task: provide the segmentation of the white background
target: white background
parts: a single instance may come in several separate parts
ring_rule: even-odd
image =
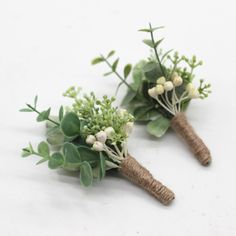
[[[0,133],[1,137],[0,148],[0,236],[92,235],[125,235],[129,236],[138,235],[159,236],[178,235],[231,236],[236,234],[236,197],[235,182],[236,178],[235,131],[236,110],[235,99],[236,74],[235,69],[236,64],[235,1],[186,0],[174,1],[140,1],[114,0],[81,1],[43,0],[39,1],[25,0],[0,0]],[[130,62],[134,63],[149,55],[148,48],[140,42],[146,35],[136,31],[149,23],[167,26],[161,33],[166,39],[163,45],[165,49],[174,48],[187,55],[196,54],[206,62],[198,72],[199,79],[203,77],[213,84],[213,93],[206,101],[194,101],[187,113],[189,120],[212,150],[213,162],[209,168],[202,167],[194,158],[183,142],[171,131],[161,140],[154,139],[146,133],[145,126],[137,125],[129,143],[130,152],[158,178],[175,192],[176,198],[172,205],[168,207],[163,206],[146,192],[118,176],[109,176],[103,181],[88,189],[82,188],[76,175],[67,176],[64,172],[48,170],[47,165],[34,166],[38,158],[20,159],[21,150],[30,140],[35,145],[44,138],[43,124],[36,123],[34,114],[24,114],[17,111],[27,102],[31,102],[35,94],[39,94],[39,104],[42,109],[52,106],[56,112],[59,105],[69,103],[61,95],[68,86],[73,85],[83,86],[85,93],[94,90],[99,97],[104,94],[113,95],[118,81],[115,77],[104,78],[100,75],[107,70],[105,66],[91,67],[90,60],[100,52],[107,52],[111,49],[116,49],[123,64]],[[124,86],[119,95],[117,105],[125,91]]]

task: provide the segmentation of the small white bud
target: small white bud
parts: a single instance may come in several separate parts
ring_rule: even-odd
[[[100,141],[95,141],[93,145],[93,150],[98,151],[103,151],[103,143],[99,142]]]
[[[148,92],[149,96],[153,97],[154,98],[158,95],[156,89],[156,87],[152,87],[154,88],[148,89]]]
[[[200,95],[197,89],[192,89],[189,93],[189,97],[193,99],[199,98]]]
[[[94,144],[95,140],[96,142],[96,137],[93,135],[88,135],[86,139],[86,143],[91,145]]]
[[[101,131],[96,134],[95,135],[98,141],[102,143],[105,143],[107,138],[107,135],[105,131]]]
[[[127,122],[124,127],[124,129],[127,135],[129,136],[131,133],[133,129],[134,123],[132,122]]]
[[[163,85],[166,81],[165,77],[163,76],[159,78],[158,78],[156,82],[158,84],[159,84]]]
[[[177,76],[173,77],[173,81],[172,79],[174,86],[178,86],[182,85],[183,81],[183,80],[180,76]]]
[[[164,83],[164,87],[165,91],[171,91],[173,88],[174,87],[172,82],[170,81],[168,81]]]
[[[186,87],[186,91],[189,93],[193,90],[195,89],[193,84],[192,83],[188,83]]]
[[[159,96],[160,95],[164,93],[164,89],[163,85],[159,84],[157,85],[156,86],[156,92]]]
[[[113,128],[114,127],[108,127],[104,130],[108,138],[111,138],[115,132]]]

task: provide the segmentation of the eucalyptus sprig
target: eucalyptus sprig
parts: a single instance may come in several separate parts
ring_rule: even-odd
[[[105,96],[101,99],[97,98],[93,92],[88,95],[80,95],[80,89],[73,86],[66,90],[64,96],[73,99],[72,106],[64,110],[63,106],[61,106],[58,117],[52,118],[50,114],[51,109],[45,110],[48,112],[40,112],[36,109],[37,101],[37,95],[35,99],[34,106],[27,104],[27,108],[22,109],[23,112],[36,112],[40,118],[38,121],[46,121],[47,133],[47,142],[41,142],[35,150],[31,144],[22,150],[22,156],[27,157],[33,155],[41,157],[37,164],[48,162],[48,167],[52,169],[63,168],[70,171],[79,171],[81,185],[90,186],[95,179],[102,180],[110,169],[116,169],[133,182],[134,182],[153,195],[164,204],[169,204],[174,198],[173,192],[153,178],[154,177],[129,154],[127,144],[128,138],[132,131],[134,118],[127,110],[112,106],[116,98],[109,98]]]
[[[147,122],[147,131],[152,135],[161,138],[172,125],[173,118],[185,112],[191,100],[199,98],[204,99],[211,93],[211,85],[207,83],[206,85],[201,78],[199,87],[194,86],[195,74],[195,70],[204,63],[202,61],[197,59],[195,55],[190,58],[180,54],[176,51],[170,50],[164,51],[160,46],[164,39],[154,36],[164,27],[153,27],[150,23],[148,27],[138,31],[149,34],[149,38],[144,39],[143,43],[147,45],[152,51],[151,56],[138,62],[132,69],[132,82],[129,83],[125,80],[128,90],[126,95],[123,100],[122,105],[126,107],[134,116],[136,121],[142,121]],[[104,57],[100,57],[91,62],[95,64],[108,61]],[[121,77],[119,73],[115,71],[115,76]],[[113,51],[109,57],[114,56],[114,49]],[[196,135],[193,136],[199,140]]]

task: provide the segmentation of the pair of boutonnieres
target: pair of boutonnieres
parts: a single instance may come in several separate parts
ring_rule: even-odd
[[[193,69],[203,64],[194,56],[190,59],[170,51],[164,52],[159,48],[162,39],[155,41],[153,32],[162,27],[153,28],[150,24],[148,29],[139,30],[149,33],[151,37],[142,41],[154,50],[147,60],[142,60],[132,68],[130,64],[125,65],[122,76],[117,70],[119,59],[111,63],[110,58],[116,53],[112,50],[107,56],[101,55],[93,60],[92,64],[105,62],[111,70],[104,75],[115,74],[121,81],[118,88],[123,84],[128,87],[128,91],[121,104],[128,110],[116,108],[112,104],[115,99],[105,96],[99,100],[93,93],[89,95],[79,96],[80,88],[70,87],[63,95],[73,99],[73,105],[65,110],[62,105],[56,117],[50,115],[51,108],[41,112],[37,108],[37,95],[33,105],[29,104],[21,112],[37,112],[37,122],[46,121],[47,133],[47,142],[43,141],[38,146],[36,150],[30,145],[23,149],[23,157],[34,155],[42,157],[38,163],[47,162],[50,169],[62,168],[72,171],[79,171],[81,185],[90,186],[94,179],[102,180],[110,169],[117,169],[130,180],[146,190],[153,195],[165,205],[169,204],[174,198],[174,193],[161,183],[153,178],[149,171],[137,162],[128,152],[127,140],[132,131],[134,121],[146,121],[148,133],[160,138],[170,127],[183,137],[201,164],[208,165],[212,159],[209,150],[188,122],[184,112],[192,99],[201,98],[206,98],[210,92],[210,84],[206,84],[201,79],[199,87],[195,87],[192,82],[194,78]],[[132,83],[128,83],[127,79],[132,70]]]

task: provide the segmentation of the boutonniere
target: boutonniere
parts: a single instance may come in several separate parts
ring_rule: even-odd
[[[109,98],[105,95],[102,99],[98,99],[93,93],[79,97],[79,89],[72,87],[63,94],[65,96],[73,99],[73,105],[65,110],[62,105],[57,117],[50,116],[51,108],[44,111],[39,111],[37,107],[37,95],[33,105],[25,104],[28,106],[20,111],[25,112],[36,112],[38,122],[46,121],[47,133],[47,140],[40,143],[36,149],[30,143],[28,147],[23,149],[22,157],[27,157],[33,155],[39,156],[41,158],[37,164],[47,162],[50,169],[63,168],[70,171],[78,171],[81,184],[85,186],[91,186],[94,180],[102,180],[111,169],[116,169],[128,179],[135,183],[153,195],[164,204],[169,204],[174,198],[174,193],[158,181],[154,179],[150,172],[136,161],[129,153],[127,143],[130,134],[133,128],[134,117],[127,111],[113,106],[114,98]]]
[[[190,148],[202,165],[208,165],[211,160],[211,155],[209,150],[202,140],[197,134],[189,123],[186,117],[185,112],[188,106],[193,99],[203,99],[209,96],[210,90],[210,84],[205,83],[203,79],[199,79],[199,84],[195,86],[195,69],[202,65],[202,61],[197,60],[196,55],[189,59],[185,56],[180,56],[178,52],[174,52],[171,50],[165,52],[159,47],[163,39],[156,40],[153,33],[163,27],[153,27],[149,23],[149,28],[138,30],[149,34],[150,38],[142,40],[152,51],[151,56],[140,61],[132,68],[131,64],[127,64],[124,68],[123,74],[119,73],[117,69],[119,61],[119,57],[111,62],[111,58],[116,53],[112,50],[107,56],[101,55],[93,60],[92,64],[104,62],[111,69],[105,75],[115,74],[120,81],[119,87],[124,84],[127,86],[128,90],[126,95],[123,100],[122,105],[126,107],[134,116],[136,121],[147,122],[147,130],[150,134],[159,138],[164,135],[170,127],[187,142]],[[127,82],[127,78],[132,73],[132,83]]]

